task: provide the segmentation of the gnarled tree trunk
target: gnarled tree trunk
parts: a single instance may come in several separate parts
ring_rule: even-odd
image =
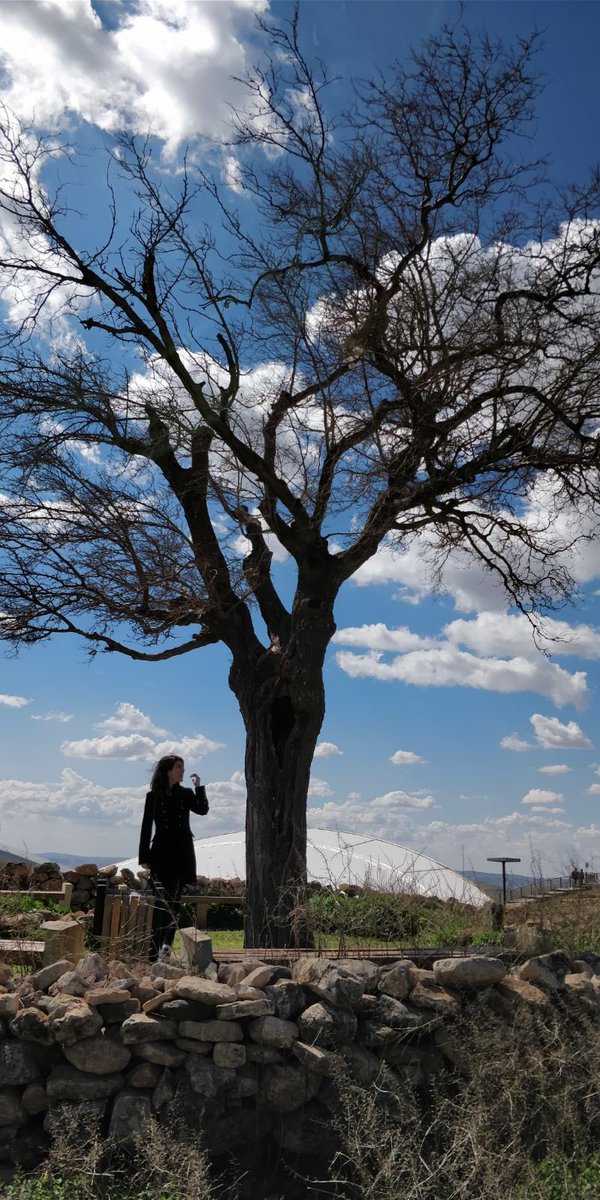
[[[290,636],[284,649],[276,644],[257,659],[253,670],[234,659],[229,682],[237,697],[246,729],[245,771],[247,784],[245,946],[282,947],[306,943],[307,933],[301,912],[306,890],[306,806],[312,760],[325,710],[322,670],[325,651],[335,629],[331,604],[298,599],[292,613]]]

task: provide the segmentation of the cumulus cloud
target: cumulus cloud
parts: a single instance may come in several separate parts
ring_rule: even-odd
[[[148,736],[133,733],[128,735],[113,735],[107,734],[98,738],[90,738],[63,742],[60,749],[65,756],[90,759],[118,759],[151,761],[171,753],[177,753],[183,757],[198,758],[219,748],[221,744],[210,739],[199,733],[191,736],[158,741]]]
[[[587,749],[592,748],[592,743],[574,720],[564,724],[555,717],[546,717],[540,714],[533,714],[530,718],[530,722],[533,727],[537,742],[541,746],[546,749]]]
[[[425,648],[413,650],[397,656],[388,661],[383,661],[381,650],[371,650],[364,655],[342,650],[336,654],[336,661],[344,672],[354,678],[369,677],[387,681],[397,680],[419,686],[465,686],[504,693],[535,691],[549,697],[558,707],[568,703],[579,706],[585,698],[587,689],[585,672],[570,673],[550,662],[541,653],[536,660],[516,656],[511,659],[484,658],[462,651],[447,642],[431,648],[430,639],[424,639]],[[365,625],[364,644],[370,644],[370,627]],[[336,636],[336,641],[345,642],[345,631],[341,630]]]
[[[8,694],[0,694],[0,705],[2,705],[14,708],[20,708],[32,703],[31,699],[16,695]]]
[[[396,765],[410,765],[423,763],[427,762],[422,757],[413,752],[399,749],[394,752],[390,757],[389,761]]]
[[[550,775],[555,775],[564,774],[570,772],[571,768],[565,764],[551,764],[537,768],[538,772]]]
[[[333,793],[332,789],[327,782],[317,777],[311,776],[308,792],[308,797],[330,797]]]
[[[47,817],[94,818],[104,821],[126,822],[138,819],[146,787],[106,787],[96,784],[80,775],[70,768],[64,768],[57,782],[35,782],[12,779],[0,779],[0,811],[5,818],[43,818]]]
[[[248,68],[246,45],[255,14],[265,9],[267,0],[220,0],[219,5],[203,0],[138,0],[135,5],[112,5],[110,24],[104,22],[89,0],[46,0],[44,4],[14,3],[0,7],[0,62],[4,69],[4,98],[7,105],[21,116],[51,129],[65,123],[65,118],[87,121],[107,131],[124,130],[143,135],[150,131],[165,141],[168,154],[180,144],[199,136],[222,139],[229,125],[231,107],[241,106],[243,91],[238,81]]]
[[[587,789],[587,793],[591,795],[600,795],[600,784],[591,784]]]
[[[322,757],[340,756],[344,753],[336,744],[326,741],[322,741],[317,744],[313,756],[317,758]]]
[[[50,710],[49,712],[42,714],[30,714],[31,720],[46,722],[69,723],[73,718],[73,714],[67,713],[61,710]]]
[[[135,731],[144,731],[149,733],[164,734],[165,730],[154,725],[151,719],[137,707],[129,702],[120,702],[115,705],[115,713],[97,724],[97,728],[118,732],[130,730]]]
[[[547,790],[538,788],[531,788],[522,798],[521,803],[525,805],[545,805],[563,801],[564,798],[562,794]]]
[[[386,793],[373,799],[372,804],[374,808],[428,809],[435,805],[435,801],[433,797],[429,795],[410,794],[400,790],[395,790]]]
[[[506,735],[501,739],[499,744],[501,748],[516,752],[521,752],[531,748],[531,744],[521,737],[515,732]]]

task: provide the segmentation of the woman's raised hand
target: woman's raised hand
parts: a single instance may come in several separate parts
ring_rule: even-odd
[[[201,779],[200,781],[200,776],[196,773],[191,773],[190,777],[194,786],[196,787],[200,785]]]

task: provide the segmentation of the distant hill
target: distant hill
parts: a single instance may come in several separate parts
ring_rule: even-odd
[[[469,870],[465,870],[460,873],[476,884],[481,884],[485,889],[496,888],[502,889],[502,874],[495,872],[489,872]],[[523,886],[534,882],[534,877],[515,873],[507,871],[506,879],[507,883],[507,888],[514,887]]]
[[[76,866],[83,863],[96,863],[99,867],[109,865],[119,861],[119,856],[117,855],[110,857],[93,854],[73,854],[57,851],[45,851],[41,854],[37,852],[35,856],[38,862],[56,862],[62,869],[71,869]]]

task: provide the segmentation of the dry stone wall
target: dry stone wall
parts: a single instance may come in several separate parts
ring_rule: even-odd
[[[239,1149],[265,1137],[293,1153],[315,1153],[315,1129],[319,1128],[319,1150],[325,1150],[328,1111],[344,1073],[362,1088],[375,1084],[391,1097],[401,1098],[408,1085],[426,1089],[439,1071],[462,1071],[464,1048],[453,1032],[460,1014],[474,1004],[512,1023],[522,1006],[549,1014],[558,1003],[600,1018],[600,957],[587,952],[575,961],[562,951],[535,957],[509,971],[499,959],[477,956],[437,960],[428,971],[405,959],[380,965],[370,961],[300,957],[284,966],[253,958],[220,964],[210,961],[202,974],[190,974],[174,963],[157,963],[135,972],[123,962],[106,962],[94,952],[77,961],[59,960],[24,978],[0,962],[0,1162],[31,1164],[42,1156],[55,1129],[74,1129],[82,1113],[100,1118],[105,1134],[125,1140],[152,1120],[176,1116],[203,1131],[205,1146],[215,1154]]]

